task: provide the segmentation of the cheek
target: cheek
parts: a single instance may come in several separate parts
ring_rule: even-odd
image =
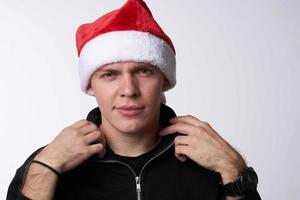
[[[162,92],[163,86],[161,81],[154,81],[152,82],[148,82],[147,86],[146,84],[145,86],[142,90],[144,91],[144,95],[142,96],[148,97],[146,98],[150,100],[151,101],[155,101],[155,99],[159,99],[160,102],[160,97]]]
[[[104,106],[106,105],[110,105],[108,104],[112,103],[112,99],[114,95],[114,91],[113,88],[101,87],[98,86],[94,91],[95,93],[95,97],[100,108],[100,109],[104,110],[103,109],[108,106]]]

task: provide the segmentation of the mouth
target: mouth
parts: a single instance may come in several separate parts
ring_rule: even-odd
[[[140,106],[119,106],[121,107],[116,107],[117,111],[122,115],[127,117],[131,117],[135,116],[139,114],[143,111],[144,107]]]

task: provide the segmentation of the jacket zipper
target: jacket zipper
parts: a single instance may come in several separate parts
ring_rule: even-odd
[[[136,175],[136,188],[137,196],[137,200],[141,200],[141,188],[140,179],[141,181],[140,177],[137,177]]]
[[[173,141],[163,150],[159,153],[147,161],[143,166],[138,176],[132,168],[132,167],[125,163],[121,161],[113,160],[99,160],[95,162],[115,163],[118,163],[126,166],[130,169],[133,174],[135,178],[136,188],[137,200],[142,200],[141,195],[142,192],[141,187],[141,180],[142,174],[146,165],[147,165],[153,160],[162,154],[170,148],[174,143],[174,141]]]

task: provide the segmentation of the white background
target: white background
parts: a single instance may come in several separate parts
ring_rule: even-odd
[[[190,114],[210,123],[220,134],[242,153],[250,165],[255,168],[259,176],[259,189],[262,199],[298,199],[299,181],[299,132],[298,128],[300,111],[300,43],[299,39],[300,31],[300,1],[294,0],[249,0],[205,1],[187,0],[183,1],[165,0],[146,0],[154,16],[173,41],[177,52],[177,87],[166,93],[168,104],[180,115]],[[91,0],[87,1],[81,0],[64,1],[58,0],[45,1],[33,0],[0,0],[0,56],[1,60],[0,69],[0,151],[1,163],[0,186],[0,199],[5,199],[7,188],[16,170],[35,149],[50,142],[63,128],[82,118],[85,118],[88,111],[96,106],[96,100],[80,92],[77,68],[77,55],[75,45],[75,31],[80,24],[91,21],[103,14],[122,5],[125,0]]]

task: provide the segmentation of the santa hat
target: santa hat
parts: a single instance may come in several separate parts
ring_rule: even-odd
[[[131,61],[147,63],[157,67],[165,76],[169,83],[165,89],[165,91],[170,89],[176,85],[176,70],[175,49],[170,38],[166,35],[158,24],[154,19],[149,9],[143,0],[128,0],[121,8],[110,12],[99,18],[94,22],[81,25],[76,32],[76,42],[79,59],[79,72],[81,84],[81,89],[83,92],[87,92],[91,75],[100,67],[104,65],[116,62],[122,62]]]

